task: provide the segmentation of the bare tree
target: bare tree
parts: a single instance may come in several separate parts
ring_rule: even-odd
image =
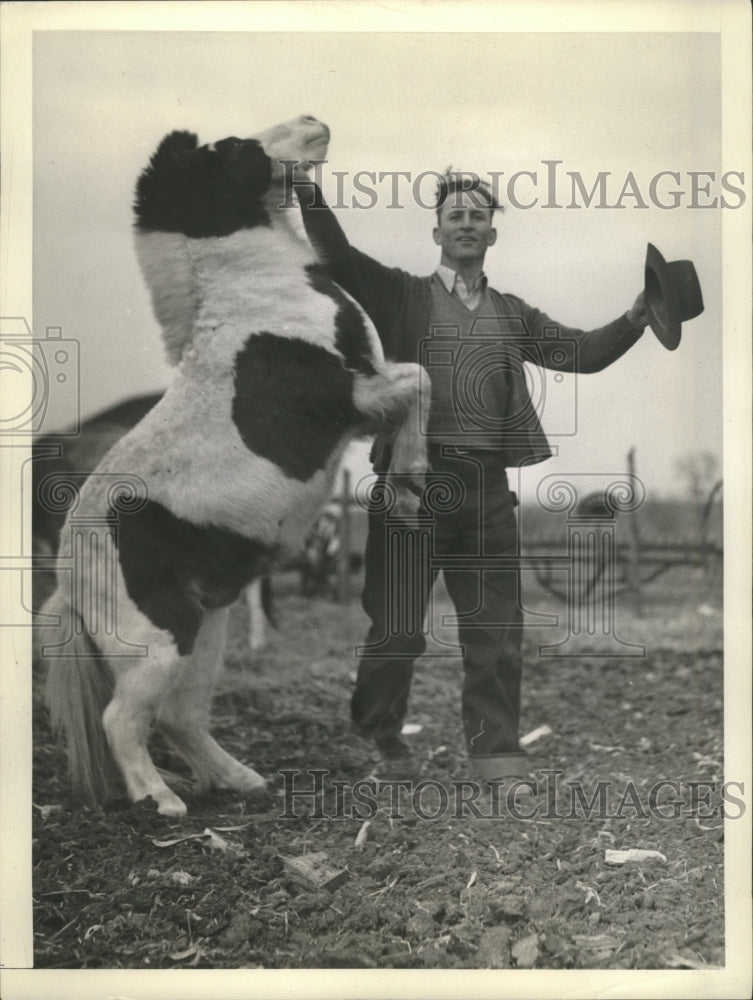
[[[718,457],[709,451],[688,452],[675,461],[675,468],[680,479],[684,482],[686,489],[686,496],[695,504],[699,505],[703,503],[716,483],[719,464]]]

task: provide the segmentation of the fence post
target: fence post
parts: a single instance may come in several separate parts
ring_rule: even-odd
[[[700,537],[702,570],[705,576],[709,569],[709,524],[715,501],[723,486],[723,479],[718,479],[711,489],[703,506],[701,514]]]
[[[340,522],[340,545],[337,564],[337,597],[339,602],[344,603],[348,602],[350,598],[351,527],[351,477],[349,468],[343,468]]]
[[[627,580],[632,597],[634,614],[638,617],[642,617],[644,609],[640,577],[641,555],[641,545],[637,509],[630,512],[629,519],[629,534],[627,572]],[[637,479],[635,468],[635,448],[631,447],[627,455],[628,469],[629,474],[633,479]]]

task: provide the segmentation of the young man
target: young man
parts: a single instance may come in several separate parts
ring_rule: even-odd
[[[546,459],[551,453],[528,392],[522,361],[528,361],[564,372],[596,372],[617,360],[639,339],[647,322],[641,292],[628,312],[606,326],[589,332],[562,326],[513,295],[491,289],[482,271],[486,252],[496,242],[495,201],[487,186],[450,175],[440,187],[433,238],[441,250],[439,266],[430,277],[417,277],[397,268],[388,268],[350,246],[333,213],[323,203],[320,191],[308,180],[295,184],[305,226],[320,260],[332,277],[366,309],[376,326],[389,359],[423,363],[431,377],[432,399],[427,432],[432,481],[444,483],[455,499],[432,505],[430,545],[395,544],[387,510],[371,509],[366,549],[363,605],[371,621],[365,651],[361,654],[351,708],[356,732],[375,741],[380,752],[382,777],[416,777],[418,768],[401,735],[415,660],[426,649],[421,627],[440,560],[444,563],[444,580],[458,616],[464,667],[462,713],[467,749],[475,777],[492,782],[526,775],[526,756],[517,739],[520,702],[522,622],[515,495],[508,488],[506,469]],[[389,442],[377,440],[372,456],[378,474],[389,467]],[[458,569],[446,564],[456,557]],[[496,560],[487,570],[484,560]]]

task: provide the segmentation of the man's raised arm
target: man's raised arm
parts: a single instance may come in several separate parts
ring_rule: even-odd
[[[296,174],[293,181],[293,188],[298,200],[304,225],[306,232],[319,261],[328,271],[332,278],[353,294],[351,287],[356,280],[351,257],[351,248],[346,236],[334,214],[325,202],[320,188],[306,175]]]

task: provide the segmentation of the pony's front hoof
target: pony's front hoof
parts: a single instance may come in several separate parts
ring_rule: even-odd
[[[215,787],[235,793],[259,809],[269,807],[273,801],[268,789],[266,780],[251,768],[238,764],[230,774],[226,774],[223,780],[215,782]]]
[[[152,792],[152,797],[157,801],[157,812],[161,815],[171,817],[181,817],[186,815],[187,811],[187,806],[178,796],[168,790],[167,794],[162,793],[157,796]]]
[[[263,811],[269,809],[273,803],[273,799],[271,794],[266,785],[261,788],[257,788],[243,795],[248,804],[256,811]]]

